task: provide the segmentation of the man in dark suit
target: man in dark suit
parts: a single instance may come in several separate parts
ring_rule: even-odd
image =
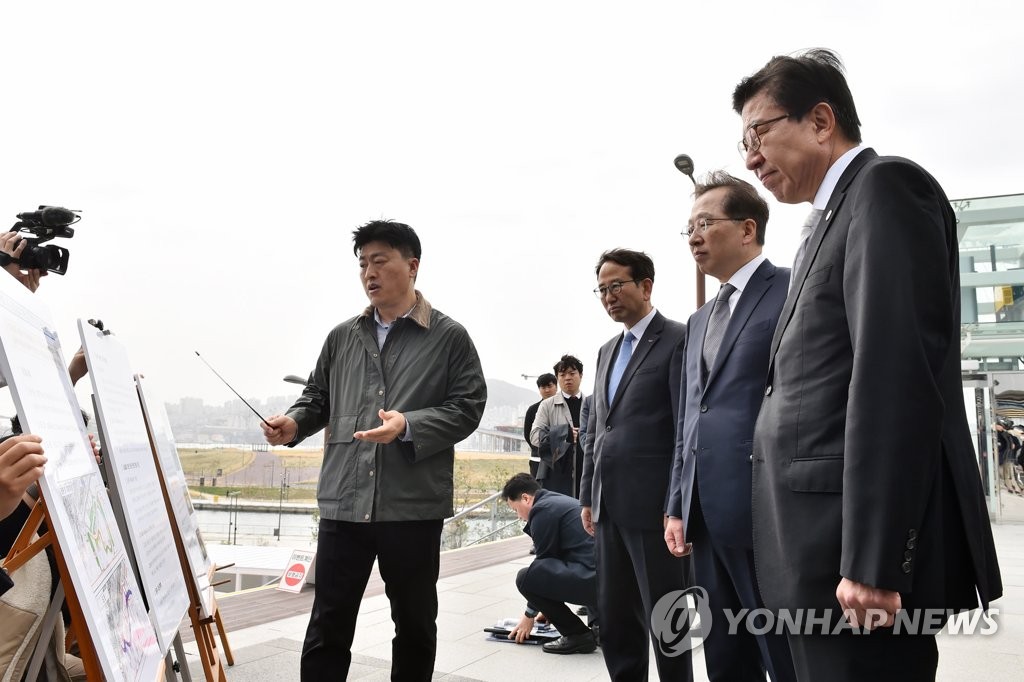
[[[586,440],[580,501],[584,528],[596,537],[602,650],[612,680],[646,680],[648,675],[648,632],[654,642],[658,674],[662,680],[692,680],[691,652],[671,648],[652,633],[652,612],[656,603],[667,594],[685,589],[688,584],[689,557],[674,557],[664,546],[664,509],[671,471],[685,325],[663,317],[651,304],[655,265],[645,253],[616,248],[601,255],[597,267],[597,293],[609,316],[626,327],[600,349]]]
[[[871,636],[788,634],[799,679],[934,679],[937,662],[935,636],[888,628],[928,608],[969,609],[1001,596],[1001,583],[983,494],[965,414],[960,371],[960,293],[955,215],[936,179],[914,163],[898,157],[882,157],[860,144],[859,118],[837,55],[826,50],[813,50],[794,57],[777,57],[736,87],[732,103],[742,119],[741,149],[746,165],[781,203],[810,203],[817,210],[798,251],[789,294],[772,341],[764,400],[755,431],[753,459],[753,532],[759,586],[768,608],[830,609],[837,623],[841,609],[852,625],[873,629]]]
[[[528,602],[526,611],[508,637],[522,644],[531,633],[538,612],[542,612],[558,630],[562,637],[543,645],[544,652],[559,654],[590,653],[596,649],[596,613],[590,612],[590,628],[567,606],[566,602],[592,605],[596,602],[597,584],[594,548],[594,539],[584,531],[579,520],[579,503],[575,498],[552,491],[541,489],[534,477],[520,472],[507,481],[500,496],[526,525],[522,531],[532,538],[537,549],[535,561],[517,573],[516,586]]]
[[[790,270],[773,266],[762,253],[769,211],[767,203],[750,184],[721,171],[696,185],[694,204],[687,229],[688,243],[700,271],[721,281],[722,291],[690,318],[681,383],[682,400],[677,427],[677,440],[665,538],[669,550],[682,557],[692,546],[695,582],[707,591],[713,625],[702,641],[709,680],[764,681],[766,669],[774,681],[795,679],[787,641],[783,634],[752,635],[745,626],[729,634],[724,610],[763,608],[754,572],[750,498],[751,490],[751,455],[754,424],[762,399],[771,338],[786,296]]]
[[[552,396],[558,390],[556,376],[551,373],[544,373],[537,378],[537,385],[541,400],[528,407],[524,418],[524,438],[530,447],[531,451],[529,468],[531,476],[536,478],[541,460],[538,449],[531,441],[531,433],[538,409],[543,400]]]

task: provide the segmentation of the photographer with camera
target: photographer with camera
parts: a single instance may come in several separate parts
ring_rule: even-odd
[[[10,231],[0,234],[0,253],[6,254],[10,258],[3,266],[10,274],[32,292],[36,291],[40,284],[40,278],[47,276],[47,271],[39,268],[33,268],[22,271],[19,259],[30,242],[19,233],[14,231]]]
[[[35,647],[22,644],[37,628],[56,588],[56,567],[51,550],[47,548],[46,553],[32,558],[19,570],[17,587],[5,571],[0,571],[0,667],[18,680],[24,673]],[[54,207],[41,207],[37,212],[18,214],[19,221],[10,231],[0,234],[0,266],[34,294],[47,272],[66,273],[68,250],[52,245],[43,247],[38,244],[56,237],[72,237],[74,232],[69,226],[79,218],[74,212]],[[6,556],[25,523],[37,493],[33,492],[47,461],[40,436],[21,433],[15,417],[12,421],[13,435],[0,440],[0,558]],[[85,680],[84,667],[78,658],[66,653],[64,647],[64,623],[59,620],[56,628],[43,636],[48,644],[40,679],[50,679],[56,676],[62,679]],[[84,350],[79,348],[68,367],[73,385],[87,373]],[[90,442],[99,461],[99,450],[90,433]],[[24,236],[22,229],[36,235],[35,240]],[[0,388],[7,385],[6,377],[0,375]],[[34,616],[26,622],[25,615]]]

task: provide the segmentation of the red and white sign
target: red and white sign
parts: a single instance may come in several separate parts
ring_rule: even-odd
[[[304,585],[308,582],[312,585],[315,559],[315,552],[300,550],[294,550],[288,561],[287,566],[276,589],[297,593],[301,591]]]

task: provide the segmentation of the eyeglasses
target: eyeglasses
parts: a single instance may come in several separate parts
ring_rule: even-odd
[[[757,132],[759,127],[775,123],[784,119],[789,118],[792,114],[786,114],[764,121],[753,122],[749,125],[743,138],[737,144],[737,148],[741,156],[745,159],[750,152],[755,152],[761,147],[761,133]],[[765,130],[764,134],[770,131]]]
[[[692,236],[695,232],[702,235],[713,223],[722,221],[743,222],[741,219],[723,218],[701,218],[697,220],[695,225],[691,224],[686,225],[686,229],[682,230],[681,234],[687,237]]]
[[[598,298],[602,299],[609,295],[618,295],[626,284],[632,282],[638,284],[642,280],[629,280],[631,281],[623,282],[615,281],[606,286],[600,286],[594,289],[593,291]]]

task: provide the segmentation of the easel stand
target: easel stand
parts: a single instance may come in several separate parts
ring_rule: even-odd
[[[213,630],[215,624],[219,634],[227,662],[230,667],[234,664],[233,656],[215,597],[212,600],[212,615],[203,618],[200,596],[193,580],[188,582],[190,597],[189,615],[207,682],[226,682],[226,677],[218,654],[216,640]],[[180,559],[184,570],[188,570],[188,561],[176,526],[174,530]],[[216,569],[212,566],[208,577],[212,580],[213,574]]]
[[[215,597],[211,596],[212,614],[204,617],[201,597],[198,586],[193,576],[186,549],[178,524],[172,521],[171,526],[181,569],[186,577],[185,581],[189,596],[188,614],[193,630],[203,669],[207,682],[226,682],[226,676],[218,652],[212,626],[216,625],[223,646],[225,657],[229,666],[234,664],[233,656]],[[173,520],[175,516],[164,475],[157,475],[169,518]],[[180,639],[176,638],[174,645],[183,674],[187,675],[187,663],[180,645]],[[151,426],[147,420],[147,429],[154,458],[159,457]],[[208,576],[211,582],[216,568],[211,566]]]
[[[35,503],[23,528],[2,566],[11,574],[48,546],[53,548],[61,584],[64,588],[65,596],[71,616],[69,630],[77,640],[79,645],[79,655],[83,663],[88,680],[100,681],[104,679],[93,640],[85,624],[85,617],[70,576],[65,558],[58,543],[53,541],[53,524],[41,495]],[[47,646],[52,632],[40,631],[38,646]],[[41,536],[32,540],[45,518],[48,530]]]

